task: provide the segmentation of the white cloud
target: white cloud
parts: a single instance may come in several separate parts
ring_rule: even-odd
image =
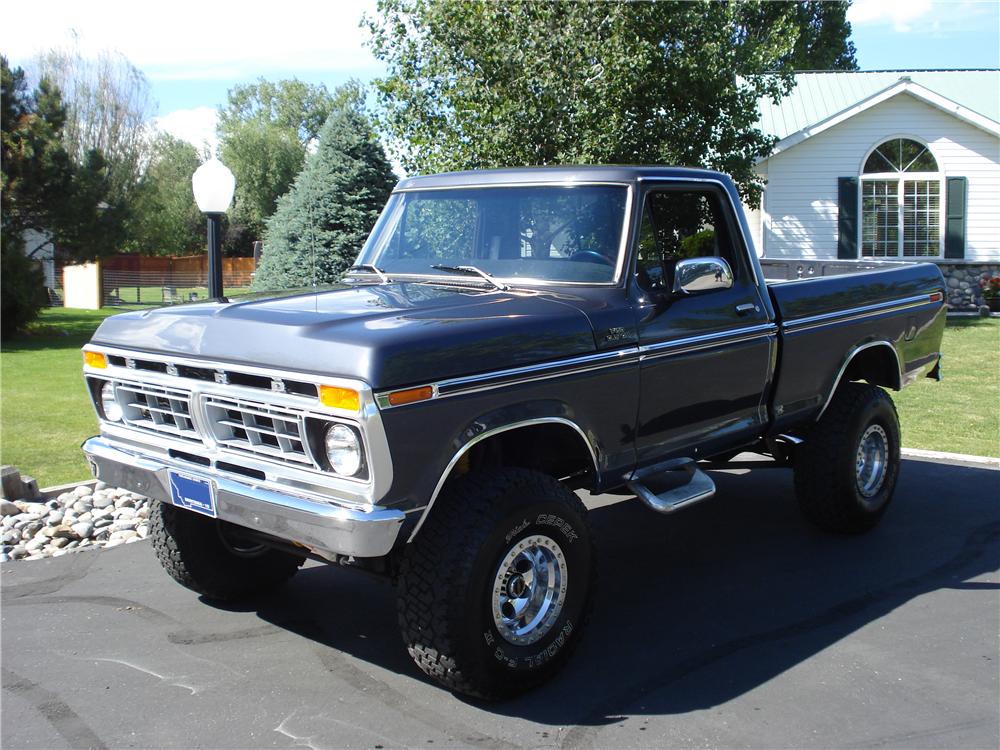
[[[218,114],[216,109],[211,107],[196,107],[198,108],[176,110],[154,120],[154,127],[159,131],[168,133],[179,139],[192,143],[201,152],[206,145],[214,152],[218,144],[216,129]]]
[[[933,8],[931,0],[854,0],[847,13],[847,19],[853,25],[880,25],[891,24],[895,31],[903,33],[911,31],[913,26],[913,22],[926,16],[931,13]]]
[[[342,0],[320,3],[297,0],[286,0],[279,4],[255,0],[233,3],[180,0],[148,9],[141,3],[107,0],[100,2],[76,0],[48,0],[42,13],[33,3],[6,3],[0,34],[0,49],[13,61],[26,61],[45,50],[69,45],[75,34],[85,54],[107,49],[120,51],[152,79],[203,78],[223,78],[258,75],[263,69],[289,71],[361,71],[379,65],[363,45],[368,32],[358,27],[363,13],[374,13],[374,0]]]

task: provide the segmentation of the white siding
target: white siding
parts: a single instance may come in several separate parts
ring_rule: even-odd
[[[967,227],[965,259],[969,261],[1000,261],[1000,139],[908,94],[902,93],[766,160],[759,168],[767,171],[768,185],[765,193],[763,222],[764,254],[768,257],[814,258],[837,258],[837,211],[838,176],[858,176],[864,158],[871,148],[891,137],[911,136],[927,142],[945,176],[965,176],[968,180]]]

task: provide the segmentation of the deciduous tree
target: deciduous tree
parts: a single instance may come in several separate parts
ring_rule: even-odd
[[[28,230],[54,244],[59,258],[84,261],[116,250],[109,238],[121,224],[122,215],[107,202],[111,189],[105,161],[98,150],[87,151],[80,164],[66,150],[63,135],[68,116],[59,89],[44,78],[35,90],[29,90],[23,70],[9,68],[6,58],[0,58],[0,123],[2,127],[2,183],[0,187],[0,225],[2,233],[2,268],[0,272],[2,307],[2,337],[6,338],[34,318],[41,300],[41,278],[31,259],[41,247],[25,247],[24,238]]]
[[[127,249],[144,254],[182,255],[203,251],[205,244],[204,218],[194,200],[191,178],[201,162],[197,149],[193,145],[167,134],[160,134],[152,143],[149,164],[141,180],[132,216],[127,228],[128,240]]]
[[[39,77],[47,79],[61,91],[67,115],[62,139],[69,155],[78,163],[83,163],[93,151],[99,151],[104,158],[109,187],[108,204],[120,208],[127,208],[133,199],[149,158],[149,123],[156,109],[149,83],[142,72],[119,52],[103,51],[92,57],[86,56],[76,47],[51,50],[40,57],[37,64]]]
[[[756,195],[760,184],[753,172],[754,161],[768,153],[773,141],[754,128],[758,100],[766,95],[776,99],[789,90],[791,65],[806,21],[824,23],[823,11],[803,14],[795,3],[739,2],[490,2],[486,0],[378,0],[378,14],[367,19],[375,55],[386,62],[389,75],[377,82],[381,107],[378,124],[392,137],[392,149],[407,171],[426,172],[467,168],[578,163],[652,163],[711,167],[731,173],[749,199]]]
[[[227,105],[220,108],[218,129],[222,160],[235,174],[237,186],[234,206],[230,213],[233,225],[246,225],[254,239],[262,236],[266,219],[274,212],[278,200],[288,189],[303,166],[307,152],[314,147],[322,126],[335,108],[363,100],[363,93],[359,84],[352,82],[330,94],[325,86],[308,84],[296,79],[271,82],[262,78],[253,84],[236,86],[229,91]]]

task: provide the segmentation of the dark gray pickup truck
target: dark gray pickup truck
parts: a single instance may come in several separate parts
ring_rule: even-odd
[[[240,302],[223,300],[109,317],[85,348],[85,378],[102,431],[83,445],[96,478],[159,499],[150,521],[154,550],[172,578],[212,599],[250,596],[286,581],[308,557],[385,574],[397,584],[402,637],[419,668],[455,691],[496,699],[542,682],[562,665],[581,636],[593,598],[596,571],[590,531],[576,490],[630,493],[655,512],[669,513],[714,495],[709,469],[751,450],[793,468],[799,504],[807,519],[832,532],[861,532],[876,524],[890,502],[899,472],[900,429],[889,393],[925,376],[939,377],[944,285],[935,265],[918,264],[804,280],[765,281],[731,179],[714,172],[653,167],[507,169],[410,178],[399,183],[356,263],[339,287]]]

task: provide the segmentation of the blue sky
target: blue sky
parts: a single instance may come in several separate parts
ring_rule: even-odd
[[[76,45],[86,53],[108,48],[122,52],[148,76],[158,108],[158,126],[195,143],[213,139],[216,107],[224,103],[229,87],[263,77],[274,80],[293,77],[332,88],[352,77],[368,82],[384,70],[364,45],[368,33],[358,26],[364,13],[374,14],[374,0],[338,0],[330,2],[244,0],[238,3],[177,1],[158,7],[155,16],[135,10],[143,5],[127,0],[47,0],[42,15],[32,3],[6,4],[0,29],[0,51],[14,63],[29,67],[32,59],[46,49]],[[1000,0],[856,0],[849,13],[859,63],[863,69],[1000,67]]]

